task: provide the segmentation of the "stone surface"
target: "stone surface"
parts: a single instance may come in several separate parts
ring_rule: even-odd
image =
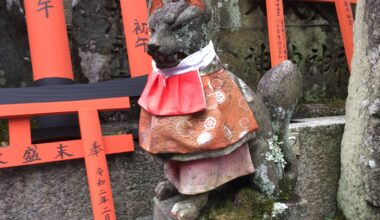
[[[287,203],[288,208],[281,219],[282,220],[298,220],[305,219],[309,220],[308,215],[308,203],[305,199],[301,199],[300,201],[292,203]]]
[[[154,216],[147,216],[145,217],[140,217],[135,220],[154,220],[153,217]]]
[[[284,61],[284,62],[273,68],[268,71],[261,79],[258,86],[257,93],[262,97],[265,104],[267,105],[271,112],[275,112],[274,108],[279,107],[286,109],[294,108],[294,104],[298,102],[297,101],[301,95],[302,91],[302,75],[298,68],[290,61]]]
[[[148,44],[148,54],[151,55],[158,68],[171,68],[177,66],[183,58],[201,49],[209,42],[209,37],[206,31],[211,15],[211,8],[208,4],[203,11],[196,6],[189,4],[185,1],[179,1],[175,2],[165,1],[159,10],[154,8],[149,18],[149,25],[153,27],[151,38]],[[255,119],[262,120],[269,115],[274,116],[265,123],[269,123],[272,129],[264,134],[260,130],[257,140],[274,139],[274,134],[277,134],[285,139],[293,108],[301,93],[302,87],[302,77],[297,67],[289,61],[285,61],[269,71],[265,74],[260,83],[262,90],[260,90],[258,96],[252,93],[248,86],[232,74],[231,77],[240,88],[245,95],[247,102],[251,103],[264,101],[265,105],[252,105],[261,110],[255,111]],[[294,164],[290,159],[293,152],[283,150],[284,154],[283,156],[276,136],[276,141],[272,142],[274,147],[278,150],[275,156],[281,158],[272,168],[268,166],[270,160],[265,157],[261,157],[259,161],[254,161],[257,169],[262,172],[256,172],[254,177],[257,188],[268,196],[275,197],[275,190],[281,190],[278,186],[278,180],[285,179],[284,170],[286,162],[290,173]],[[207,204],[207,200],[199,199],[200,195],[186,197],[183,201],[174,201],[167,205],[164,204],[171,199],[159,202],[155,200],[156,207],[154,213],[154,218],[160,219],[164,219],[171,215],[182,220],[195,220],[199,214],[199,210]],[[277,93],[283,93],[285,88],[288,88],[289,94],[286,99],[277,97]],[[262,149],[272,149],[268,141],[268,145],[257,145],[251,148]],[[284,109],[288,111],[279,117],[276,116],[277,109]],[[213,66],[218,60],[216,57],[209,66]],[[279,124],[276,128],[274,124]],[[270,150],[265,153],[270,154]],[[207,151],[202,154],[207,155]],[[188,184],[192,184],[190,179]],[[263,124],[259,123],[261,128]],[[287,144],[285,148],[289,149]],[[292,176],[296,177],[296,173]],[[216,174],[215,178],[219,178]]]
[[[72,55],[74,68],[77,80],[82,81],[86,81],[86,79],[91,82],[108,80],[114,78],[125,77],[129,75],[129,69],[127,56],[125,52],[125,44],[119,1],[115,0],[101,0],[97,1],[87,0],[73,1],[71,30],[72,40]]]
[[[0,87],[19,87],[26,82],[31,86],[32,76],[32,71],[30,61],[30,57],[27,38],[26,25],[23,12],[18,1],[12,0],[1,0],[0,9],[0,33]]]
[[[83,160],[70,161],[40,165],[30,166],[0,170],[0,190],[2,194],[0,202],[0,219],[60,219],[64,220],[75,219],[92,219],[92,213],[85,169],[85,165]],[[122,154],[108,156],[108,163],[112,184],[113,195],[115,204],[117,219],[135,219],[138,217],[147,216],[152,214],[152,199],[154,195],[154,188],[158,182],[163,181],[163,167],[158,164],[152,158],[138,147],[134,153]]]
[[[250,103],[259,126],[259,135],[257,141],[251,149],[253,161],[256,169],[255,176],[255,184],[264,192],[271,197],[273,193],[268,192],[282,190],[278,186],[278,180],[286,180],[290,186],[295,184],[297,173],[297,162],[288,140],[288,128],[293,112],[294,107],[301,95],[302,91],[302,75],[296,66],[289,61],[285,61],[268,71],[260,80],[257,92],[257,96],[263,100],[265,107],[261,107],[258,103]],[[263,129],[269,121],[272,130],[263,135]],[[267,115],[262,113],[267,110],[269,113],[270,121],[267,120]],[[270,159],[276,161],[272,167]],[[275,153],[278,146],[280,154]],[[286,93],[288,95],[279,95]],[[250,96],[255,98],[255,95]],[[269,151],[266,150],[269,146]]]
[[[308,118],[322,117],[335,116],[340,116],[345,115],[345,101],[343,100],[339,100],[328,103],[300,103],[300,104],[296,106],[293,118],[299,118],[297,119]]]
[[[278,184],[280,180],[286,181],[290,185],[294,185],[297,174],[296,158],[290,148],[288,140],[288,127],[294,107],[302,92],[302,75],[296,66],[289,61],[284,61],[266,73],[260,81],[257,94],[256,96],[243,81],[231,74],[231,77],[240,88],[245,97],[247,102],[251,105],[260,129],[257,137],[251,142],[264,143],[250,145],[254,155],[259,151],[264,153],[253,157],[253,162],[257,170],[253,179],[258,189],[267,196],[276,197],[281,188]],[[159,9],[155,8],[150,9],[149,25],[152,29],[151,39],[148,43],[148,53],[154,60],[158,68],[171,68],[176,66],[186,57],[197,51],[201,50],[210,40],[209,36],[206,31],[210,20],[213,7],[209,4],[201,10],[196,6],[184,1],[171,2],[165,0]],[[208,66],[218,65],[218,58],[215,58]],[[173,208],[178,207],[187,207],[178,203]],[[264,133],[262,129],[267,127],[272,127]],[[204,151],[202,155],[208,155],[208,152]],[[186,209],[176,213],[185,213]],[[182,218],[185,219],[194,219],[193,214],[191,218]],[[206,71],[207,67],[199,71]],[[269,114],[270,120],[266,120]]]
[[[345,131],[342,143],[342,158],[341,162],[342,166],[338,198],[339,204],[347,219],[380,219],[380,138],[380,125],[378,104],[380,101],[380,7],[379,1],[373,0],[363,0],[358,2],[357,9],[357,15],[354,28],[354,40],[355,44],[354,53],[352,64],[352,73],[349,86],[349,95],[347,99],[346,110],[346,124]]]
[[[326,117],[324,118],[303,119],[297,120],[291,124],[289,129],[294,143],[293,148],[296,153],[298,158],[299,172],[295,192],[304,199],[308,201],[307,208],[307,212],[305,217],[300,219],[316,220],[323,219],[329,219],[333,218],[336,212],[337,205],[336,198],[340,172],[340,147],[344,126],[344,117]]]

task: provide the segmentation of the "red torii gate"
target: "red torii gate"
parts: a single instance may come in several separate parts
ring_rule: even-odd
[[[9,146],[0,148],[0,168],[4,168],[84,158],[92,205],[94,220],[112,220],[116,219],[111,187],[106,158],[107,154],[125,153],[134,151],[132,135],[128,134],[109,136],[102,136],[98,113],[98,111],[111,111],[127,109],[130,107],[129,98],[123,90],[127,90],[121,85],[134,86],[125,80],[121,80],[114,83],[98,83],[97,88],[107,88],[104,94],[92,94],[98,89],[91,89],[91,85],[84,88],[86,94],[79,98],[77,93],[70,96],[63,94],[58,97],[56,91],[61,91],[66,88],[80,91],[80,85],[70,85],[52,86],[40,88],[1,89],[0,94],[2,98],[0,104],[0,119],[8,119],[9,135],[10,142]],[[73,74],[64,14],[63,0],[51,0],[47,1],[33,0],[24,0],[34,78],[36,82],[41,82],[46,85],[50,82],[64,82],[59,84],[69,84],[73,79]],[[149,37],[149,31],[134,31],[137,24],[146,27],[148,15],[146,1],[121,0],[123,22],[125,31],[132,77],[147,75],[151,70],[151,58],[145,53],[145,47]],[[30,117],[37,116],[63,114],[78,113],[81,139],[37,144],[32,143],[30,121]],[[135,78],[140,85],[134,89],[138,91],[145,82],[144,77]],[[6,101],[9,92],[16,93],[14,100]],[[36,95],[42,98],[31,97]]]
[[[285,27],[285,23],[283,11],[283,0],[266,0],[267,11],[268,27],[270,49],[271,59],[271,64],[273,68],[275,66],[287,59],[287,49]],[[357,0],[291,0],[294,1],[312,2],[331,3],[335,3],[335,5],[339,22],[346,55],[349,68],[351,71],[351,63],[353,52],[353,26],[354,20],[351,7],[351,3],[357,3]]]

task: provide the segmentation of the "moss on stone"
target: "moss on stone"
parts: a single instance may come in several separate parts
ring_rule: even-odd
[[[202,220],[261,220],[266,218],[263,216],[270,216],[273,208],[274,201],[270,200],[259,193],[255,190],[250,188],[244,188],[234,196],[229,194],[227,200],[211,200],[209,204],[203,211],[200,218]]]
[[[336,212],[335,220],[346,220],[347,219],[342,211],[343,210],[338,209],[337,214]]]
[[[332,99],[334,100],[330,100],[332,101],[325,103],[331,106],[332,107],[340,109],[344,109],[345,107],[345,103],[347,102],[343,99]]]
[[[278,196],[279,200],[284,201],[290,200],[289,199],[291,194],[293,193],[294,189],[294,184],[293,184],[286,178],[284,178],[279,181],[279,185]]]

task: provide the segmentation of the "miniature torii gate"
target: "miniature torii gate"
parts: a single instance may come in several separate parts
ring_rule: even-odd
[[[283,4],[282,0],[266,0],[267,12],[268,25],[269,39],[271,59],[271,65],[275,66],[287,59],[287,47],[286,42],[285,23],[283,11]],[[356,3],[358,0],[292,0],[295,1],[312,2],[316,2],[335,3],[335,5],[339,22],[344,45],[345,51],[346,56],[349,68],[351,71],[351,63],[353,52],[353,26],[354,20],[351,7],[351,3]]]
[[[123,20],[127,43],[131,74],[134,79],[116,80],[92,84],[76,85],[59,85],[43,87],[0,89],[0,118],[8,119],[10,146],[0,148],[0,168],[4,168],[84,158],[85,162],[94,219],[112,220],[116,219],[111,187],[106,158],[107,154],[125,153],[134,151],[132,135],[128,134],[124,135],[102,136],[98,115],[98,111],[103,111],[127,109],[130,107],[129,96],[139,96],[146,82],[146,77],[135,77],[145,75],[151,71],[151,58],[144,52],[149,36],[147,29],[147,9],[145,1],[121,0]],[[47,1],[35,0],[25,0],[24,2],[30,46],[34,80],[48,86],[50,81],[54,84],[71,84],[73,77],[64,13],[63,0],[51,0]],[[69,113],[78,113],[81,139],[46,143],[33,144],[31,136],[30,117],[35,116],[61,114]]]

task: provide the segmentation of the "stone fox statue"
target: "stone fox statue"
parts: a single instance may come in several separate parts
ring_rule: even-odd
[[[207,25],[211,16],[211,9],[205,0],[151,0],[149,24],[152,36],[148,46],[148,52],[153,58],[153,72],[149,75],[147,84],[139,101],[142,108],[139,127],[140,144],[143,149],[164,159],[164,170],[168,181],[160,183],[156,188],[156,200],[164,200],[178,193],[186,196],[171,208],[171,214],[173,219],[196,219],[201,208],[207,204],[208,192],[238,177],[252,175],[251,179],[261,192],[274,198],[279,191],[279,181],[285,179],[293,182],[296,177],[295,158],[288,144],[287,129],[295,103],[301,92],[302,78],[300,73],[288,60],[267,73],[260,82],[257,94],[253,93],[243,81],[225,69],[215,52],[213,44],[207,33]]]

